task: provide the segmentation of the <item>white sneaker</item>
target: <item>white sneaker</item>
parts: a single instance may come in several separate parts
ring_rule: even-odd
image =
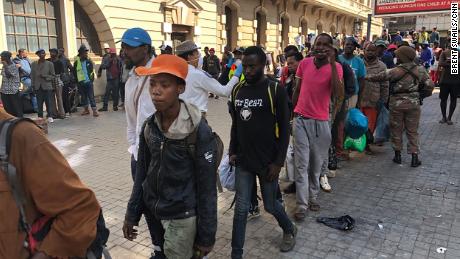
[[[48,123],[53,123],[54,121],[55,120],[51,117],[48,118]]]
[[[327,177],[330,178],[335,178],[336,176],[336,170],[328,170]]]
[[[328,184],[328,179],[326,175],[320,177],[320,184],[322,189],[326,192],[331,192],[332,190],[332,189],[329,183]]]

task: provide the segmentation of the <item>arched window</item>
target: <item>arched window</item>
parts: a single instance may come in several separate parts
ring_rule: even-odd
[[[281,19],[281,37],[282,35],[281,43],[281,47],[284,48],[289,45],[289,18],[285,16],[284,15]]]
[[[323,33],[323,27],[321,23],[318,23],[317,26],[317,34],[320,35],[318,34]]]
[[[58,9],[58,1],[48,0],[3,0],[4,11],[7,42],[8,50],[12,51],[16,51],[21,48],[26,49],[31,52],[34,52],[40,48],[47,50],[51,48],[56,48],[60,42],[57,35],[58,27],[58,23],[56,17],[56,13]]]
[[[301,24],[301,31],[302,35],[307,35],[308,33],[308,26],[307,21],[306,19],[302,19]]]
[[[263,12],[259,11],[256,16],[257,24],[256,32],[257,34],[257,45],[265,45],[266,43],[266,35],[267,23],[266,16]]]
[[[237,43],[237,34],[238,20],[236,10],[228,6],[225,6],[226,23],[225,26],[227,42],[227,46],[231,48],[232,49],[236,47]]]
[[[75,11],[75,15],[76,37],[76,42],[77,48],[83,44],[90,49],[90,52],[95,53],[100,55],[102,54],[100,42],[96,31],[90,19],[86,13],[80,5],[75,1],[74,9]]]

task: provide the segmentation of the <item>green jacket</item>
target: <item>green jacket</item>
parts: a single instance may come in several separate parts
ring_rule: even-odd
[[[84,82],[86,78],[84,74],[84,71],[82,66],[82,62],[79,56],[78,55],[75,59],[74,66],[74,75],[77,80],[78,83],[83,82]],[[90,81],[93,82],[94,80],[95,75],[94,70],[94,65],[93,61],[89,58],[88,58],[86,63],[86,67],[87,75]]]

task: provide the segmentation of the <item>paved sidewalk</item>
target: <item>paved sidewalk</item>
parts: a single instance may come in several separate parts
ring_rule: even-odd
[[[309,213],[305,222],[298,224],[299,230],[295,250],[286,254],[279,253],[278,246],[282,234],[273,217],[262,211],[261,217],[248,223],[245,248],[245,258],[354,258],[460,258],[460,123],[459,110],[454,118],[455,126],[440,125],[439,99],[437,95],[425,100],[420,130],[422,146],[421,157],[423,165],[416,169],[409,168],[410,157],[404,154],[402,166],[395,165],[391,160],[393,153],[389,144],[376,149],[376,155],[353,154],[352,162],[342,162],[336,178],[330,180],[334,192],[320,194],[321,212]],[[86,184],[94,190],[104,210],[104,214],[111,233],[109,247],[114,258],[148,258],[152,249],[144,219],[141,223],[140,233],[135,243],[123,239],[121,230],[126,206],[131,190],[130,159],[127,149],[125,127],[126,121],[124,112],[103,112],[99,118],[75,116],[68,120],[57,121],[50,126],[49,138],[57,145]],[[219,193],[219,221],[216,246],[209,258],[230,258],[231,236],[233,211],[225,212],[233,200],[233,192]],[[230,119],[227,112],[226,100],[210,100],[209,124],[222,136],[225,144],[229,141]],[[356,219],[356,226],[352,231],[342,232],[316,223],[315,218],[319,216],[340,216],[347,214]],[[295,195],[285,195],[289,215],[292,215],[295,203]],[[448,248],[444,254],[436,253],[438,247]]]

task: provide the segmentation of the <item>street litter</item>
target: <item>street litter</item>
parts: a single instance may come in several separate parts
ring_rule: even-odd
[[[350,230],[354,228],[355,221],[351,216],[347,215],[336,218],[320,217],[317,218],[317,222],[325,224],[327,226],[340,230],[346,230],[344,231]]]
[[[438,215],[434,217],[439,218],[443,216],[441,215]]]
[[[384,229],[382,228],[384,228],[382,224],[378,224],[379,229],[382,230]]]
[[[444,254],[445,253],[447,249],[443,247],[439,247],[439,249],[438,247],[436,251],[438,252],[436,253]]]

